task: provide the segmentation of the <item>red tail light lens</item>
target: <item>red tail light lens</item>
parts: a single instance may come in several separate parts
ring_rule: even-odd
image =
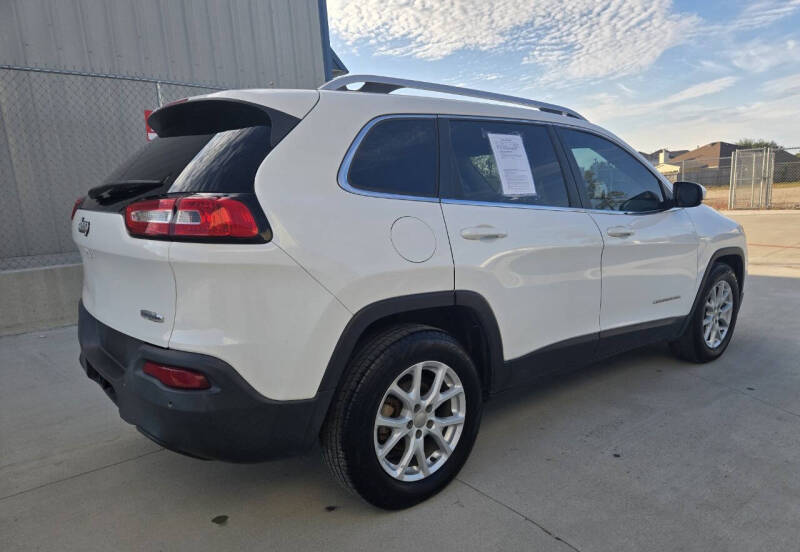
[[[257,236],[259,232],[258,227],[250,211],[246,205],[234,199],[228,198],[200,197],[187,197],[179,200],[175,219],[173,235],[180,236],[224,237],[249,238]]]
[[[191,196],[182,198],[147,200],[134,203],[126,208],[125,218],[126,226],[131,235],[141,237],[165,237],[170,236],[192,238],[253,238],[259,235],[259,228],[249,208],[242,202],[232,198],[222,197]]]
[[[82,196],[77,199],[74,203],[71,214],[70,220],[73,220],[76,212],[81,206],[85,198],[86,197]]]
[[[191,370],[163,365],[148,361],[144,363],[143,372],[155,378],[163,384],[169,387],[180,389],[189,389],[200,390],[210,388],[210,384],[205,375]]]

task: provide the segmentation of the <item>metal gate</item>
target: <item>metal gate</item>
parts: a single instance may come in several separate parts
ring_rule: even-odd
[[[759,209],[771,207],[773,185],[775,152],[770,148],[759,148],[757,149],[743,149],[734,151],[731,160],[729,203],[729,209]]]

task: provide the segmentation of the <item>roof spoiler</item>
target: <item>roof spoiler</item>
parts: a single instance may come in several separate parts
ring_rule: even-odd
[[[300,119],[281,111],[257,104],[235,99],[218,98],[198,99],[181,100],[168,104],[152,113],[148,119],[148,124],[161,138],[179,136],[213,134],[220,132],[256,126],[270,126],[270,145],[274,147],[299,123]]]

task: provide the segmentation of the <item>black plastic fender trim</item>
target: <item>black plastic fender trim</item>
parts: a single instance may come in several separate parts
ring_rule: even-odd
[[[697,290],[696,295],[689,314],[685,319],[677,335],[683,335],[694,316],[702,298],[702,292],[706,284],[712,268],[718,259],[722,257],[734,255],[740,257],[743,268],[741,278],[739,282],[740,294],[740,302],[743,294],[746,271],[745,258],[744,251],[739,247],[726,247],[715,251],[710,258],[706,266],[703,277]]]
[[[493,312],[487,301],[479,293],[458,290],[454,291],[429,292],[396,297],[378,301],[362,308],[353,316],[344,329],[334,350],[319,387],[318,393],[336,388],[355,349],[357,343],[369,326],[389,316],[423,310],[443,307],[462,306],[471,309],[482,324],[489,352],[489,369],[494,372],[503,363],[502,345],[499,329]]]

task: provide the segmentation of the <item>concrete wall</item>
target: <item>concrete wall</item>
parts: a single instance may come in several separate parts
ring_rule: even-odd
[[[69,265],[26,270],[0,271],[0,336],[21,333],[43,328],[72,324],[77,321],[77,312],[82,284],[82,265]]]

